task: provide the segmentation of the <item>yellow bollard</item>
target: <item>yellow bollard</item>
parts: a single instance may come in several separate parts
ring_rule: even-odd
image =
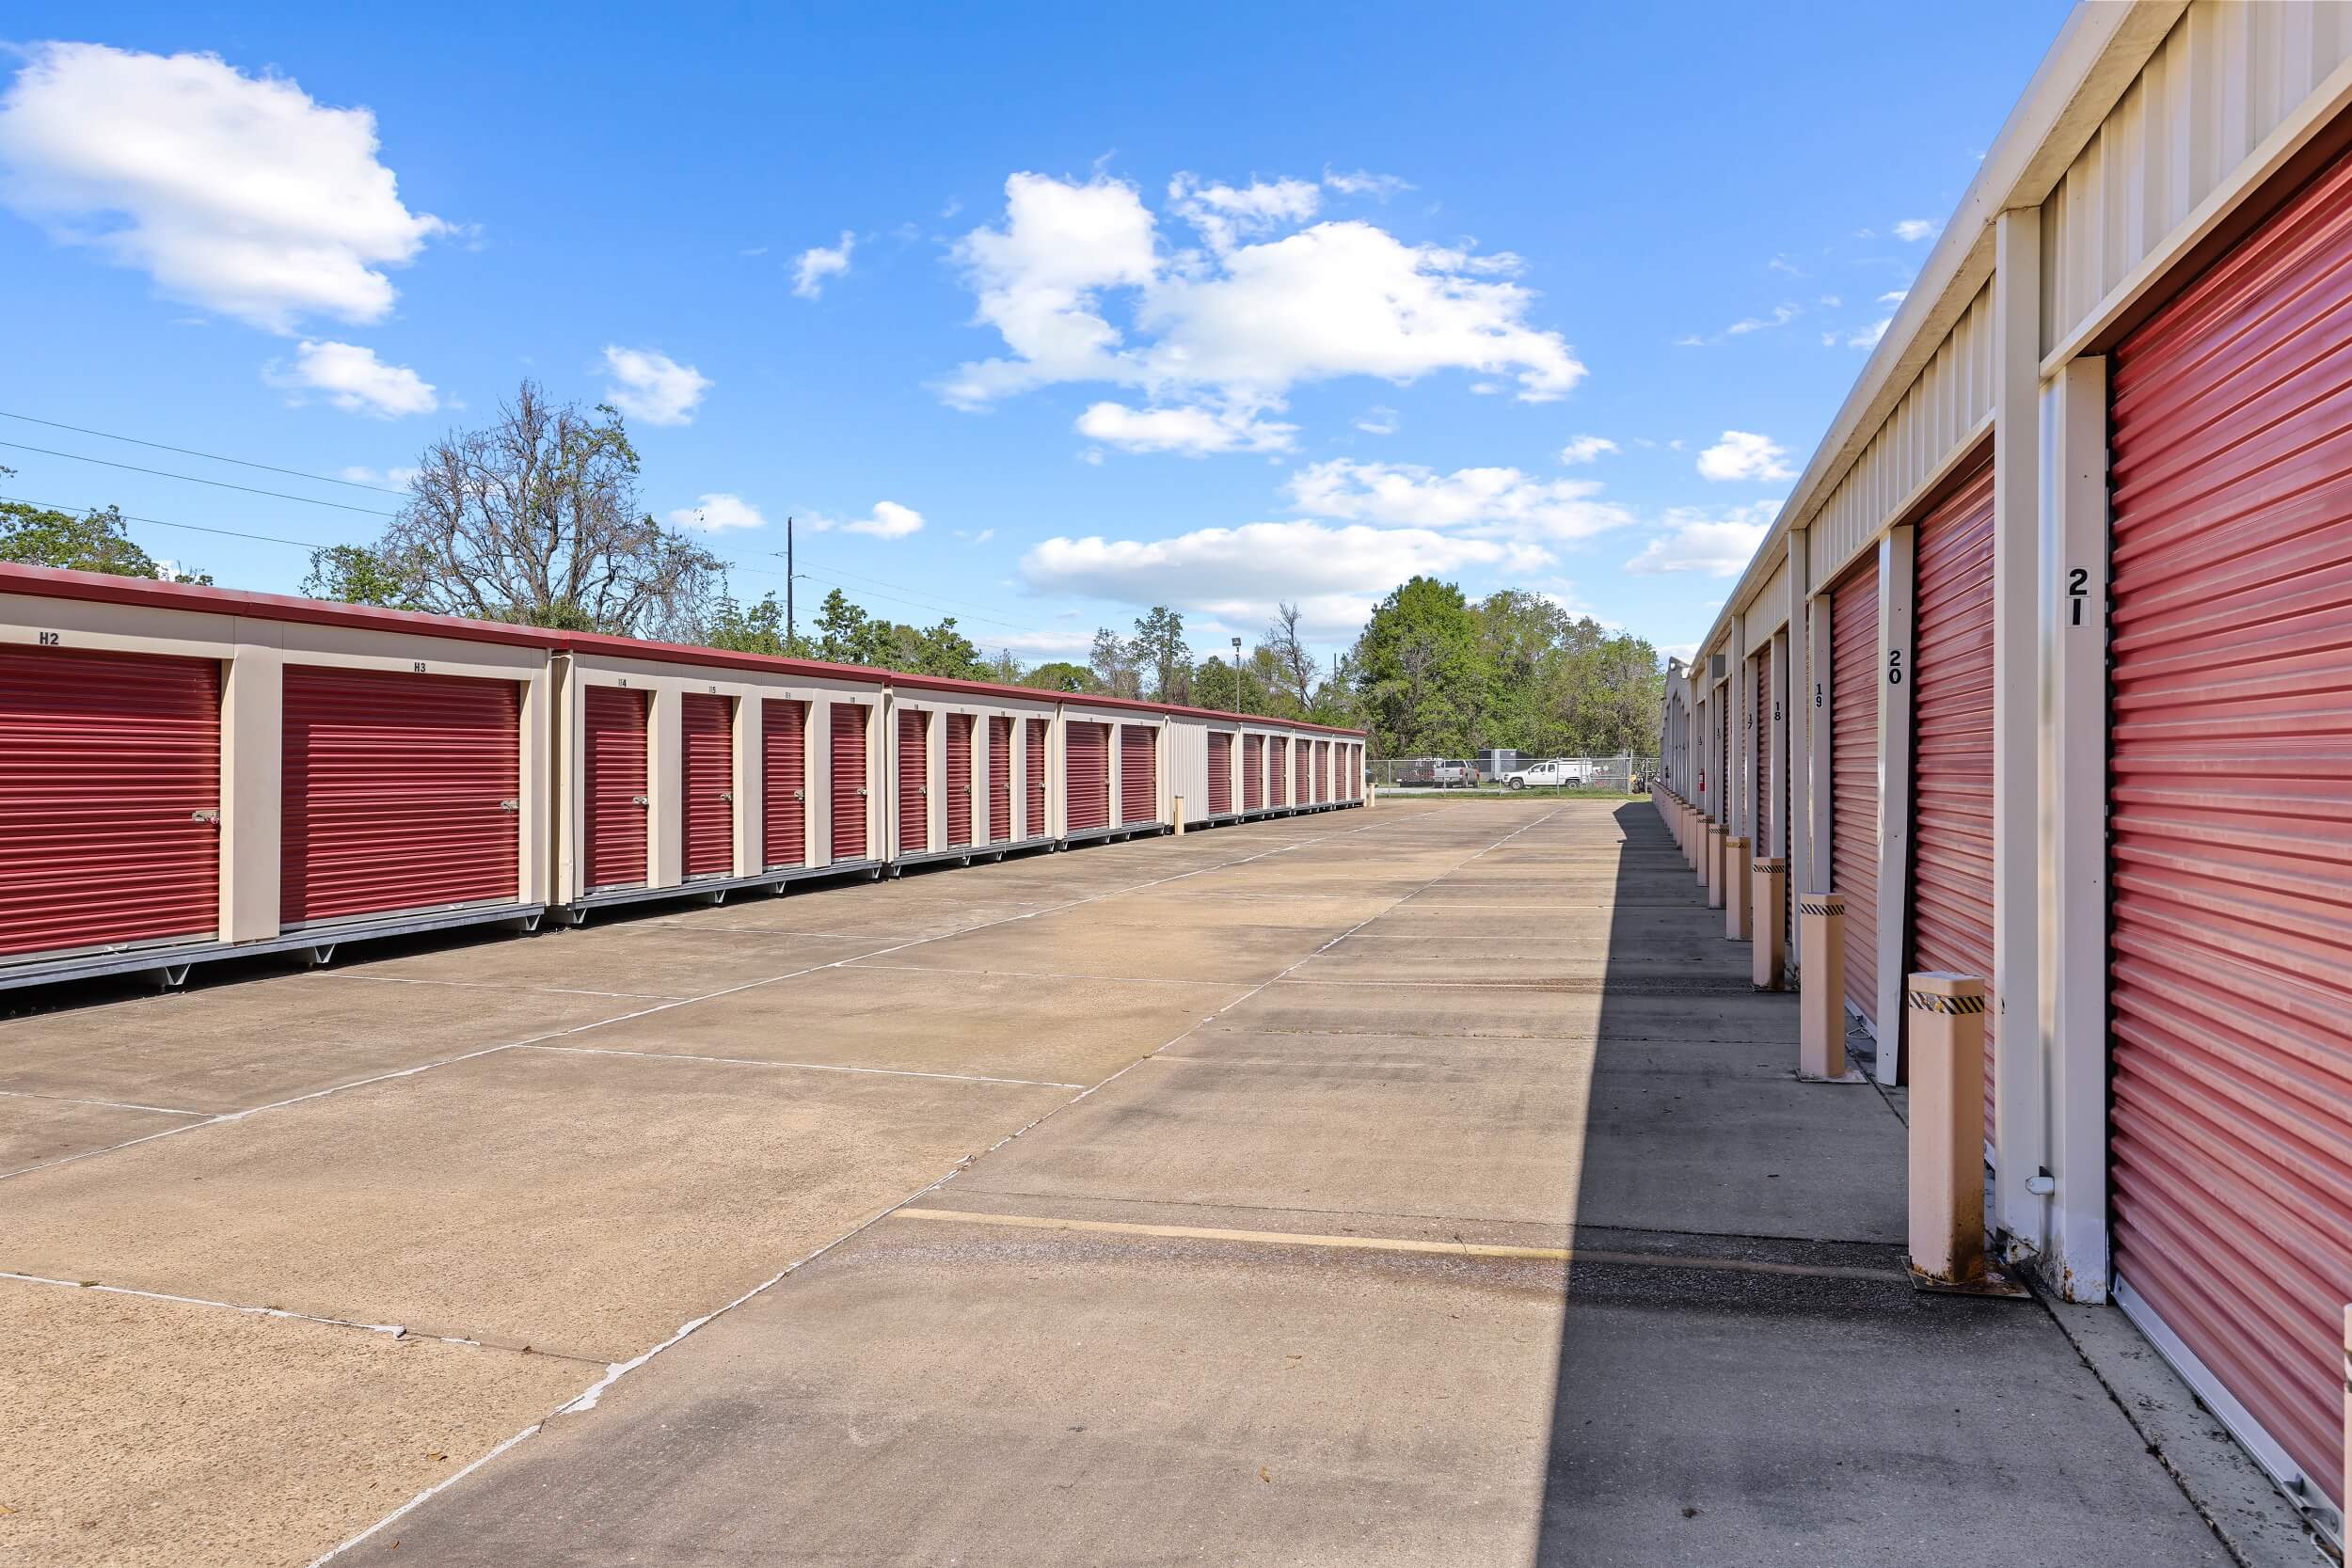
[[[1850,1068],[1845,1053],[1846,1021],[1843,997],[1845,899],[1839,893],[1804,894],[1799,905],[1804,962],[1800,982],[1801,1041],[1798,1078],[1809,1082],[1853,1084],[1864,1082],[1863,1075]]]
[[[1185,832],[1185,798],[1179,796],[1172,798],[1173,835],[1182,837]]]
[[[1724,839],[1725,933],[1728,941],[1746,941],[1749,935],[1750,899],[1748,841],[1742,836],[1734,835]]]
[[[1905,1024],[1909,1038],[1908,1171],[1910,1268],[1915,1283],[1924,1289],[2006,1295],[2025,1293],[1986,1261],[1984,1230],[1983,1047],[1986,982],[1973,975],[1921,971],[1908,975]]]
[[[1752,982],[1757,990],[1780,990],[1786,957],[1784,912],[1786,861],[1778,858],[1756,858],[1751,864],[1754,931]]]

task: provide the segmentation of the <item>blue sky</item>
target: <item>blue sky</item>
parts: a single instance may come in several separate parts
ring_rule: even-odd
[[[617,399],[632,413],[649,509],[697,522],[749,595],[782,586],[783,518],[799,516],[803,613],[832,585],[896,620],[953,615],[983,647],[1061,657],[1158,601],[1184,609],[1204,652],[1260,633],[1276,599],[1300,601],[1327,655],[1407,572],[1541,591],[1671,647],[1696,636],[1843,395],[2067,9],[2050,0],[1979,7],[1291,7],[707,9],[20,5],[0,64],[0,411],[381,484],[438,432],[485,416],[529,374],[560,398]],[[318,544],[371,538],[396,496],[259,472],[3,418],[0,440],[336,501],[356,513],[0,447],[8,495],[58,504],[119,503],[150,550],[242,586],[291,591],[308,564],[302,549],[160,526],[187,523]]]

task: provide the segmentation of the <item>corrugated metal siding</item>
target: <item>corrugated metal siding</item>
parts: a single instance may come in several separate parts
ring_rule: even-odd
[[[1787,623],[1788,601],[1787,558],[1784,550],[1779,563],[1756,593],[1741,609],[1748,641],[1756,644],[1764,643]]]
[[[903,707],[898,714],[897,798],[898,846],[899,852],[920,852],[929,848],[929,711]]]
[[[1294,782],[1291,762],[1291,742],[1288,736],[1274,737],[1272,765],[1275,791],[1274,805],[1286,806],[1293,803]]]
[[[1263,809],[1264,799],[1264,737],[1255,735],[1245,735],[1243,738],[1243,810],[1250,813]]]
[[[584,736],[585,890],[638,885],[647,881],[648,692],[624,688],[592,685],[584,688]]]
[[[1158,733],[1154,726],[1124,725],[1120,726],[1120,802],[1122,825],[1157,820],[1156,760]]]
[[[1068,832],[1078,832],[1109,826],[1109,725],[1096,721],[1072,721],[1066,724],[1064,736],[1065,808]]]
[[[2352,1298],[2352,164],[2343,162],[2117,349],[2112,380],[2111,1154],[2115,1268],[2321,1489],[2343,1503],[2342,1310]]]
[[[867,736],[870,708],[864,705],[835,701],[830,705],[830,852],[833,863],[869,859],[868,830]]]
[[[2154,253],[2352,52],[2352,11],[2331,0],[2275,0],[2261,5],[2199,0],[2183,16],[2042,205],[2043,354],[2101,314],[2105,301],[2142,261]]]
[[[1909,501],[1978,435],[1993,405],[1991,286],[1986,284],[1814,516],[1806,533],[1810,583],[1829,582],[1851,564]]]
[[[1026,810],[1025,835],[1033,839],[1047,835],[1047,724],[1045,720],[1033,718],[1025,721],[1026,730]]]
[[[215,661],[13,646],[0,651],[0,954],[19,955],[210,936],[218,931],[220,828],[195,816],[220,808],[219,666]]]
[[[1208,736],[1208,759],[1207,803],[1209,813],[1215,816],[1232,814],[1232,734],[1214,730]]]
[[[803,865],[806,858],[806,703],[795,700],[765,699],[762,709],[763,773],[763,860],[768,868]]]
[[[972,788],[973,760],[973,715],[950,712],[946,717],[946,844],[951,847],[969,847],[972,843],[974,801]]]
[[[1846,895],[1844,957],[1846,998],[1863,1017],[1876,1023],[1877,894],[1880,800],[1878,738],[1880,700],[1879,588],[1876,561],[1836,586],[1832,595],[1831,745],[1832,804],[1831,863],[1833,890]]]
[[[993,716],[989,720],[988,754],[989,783],[989,834],[991,842],[1001,844],[1011,840],[1011,781],[1013,763],[1012,737],[1014,721],[1010,717]]]
[[[280,923],[293,925],[477,903],[518,901],[520,688],[513,681],[289,664],[283,671],[280,865]]]
[[[1751,744],[1754,755],[1751,837],[1752,858],[1769,856],[1772,852],[1770,824],[1772,781],[1771,766],[1771,662],[1769,649],[1753,658],[1754,672],[1753,723]]]
[[[681,819],[682,871],[688,879],[732,875],[734,868],[734,813],[733,699],[723,694],[683,693],[680,712],[682,815]]]
[[[1993,988],[1994,773],[1994,469],[1986,464],[1916,528],[1913,692],[1912,968],[1975,974],[1985,982],[1989,1000],[1983,1029],[1985,1136],[1993,1138],[1997,1006]]]

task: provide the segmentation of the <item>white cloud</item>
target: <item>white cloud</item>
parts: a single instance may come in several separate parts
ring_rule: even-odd
[[[732,493],[704,493],[694,506],[676,509],[668,514],[668,521],[675,527],[717,532],[734,529],[749,529],[765,526],[766,519],[757,507]]]
[[[290,368],[274,359],[262,372],[268,385],[294,392],[298,403],[308,392],[319,392],[337,408],[382,419],[434,412],[440,404],[435,388],[409,368],[379,362],[372,349],[340,342],[303,341],[296,345],[294,363]]]
[[[1338,172],[1326,167],[1323,183],[1343,195],[1369,195],[1384,202],[1395,194],[1414,190],[1414,185],[1396,176],[1371,172],[1362,168],[1350,172]]]
[[[1565,465],[1575,466],[1592,463],[1604,454],[1617,453],[1620,450],[1618,444],[1611,439],[1590,435],[1579,435],[1571,437],[1559,455],[1559,461]]]
[[[1836,294],[1824,294],[1820,296],[1817,302],[1820,306],[1829,309],[1836,309],[1842,306],[1842,297]]]
[[[1077,419],[1074,428],[1086,437],[1133,452],[1172,451],[1194,456],[1214,452],[1290,451],[1297,426],[1265,421],[1247,407],[1218,410],[1199,406],[1137,409],[1108,401],[1091,404]]]
[[[421,470],[411,467],[396,467],[379,469],[355,465],[337,469],[337,477],[357,483],[396,488],[406,488]]]
[[[1353,422],[1358,431],[1378,436],[1393,435],[1400,429],[1400,418],[1396,409],[1384,405],[1374,405]]]
[[[1939,231],[1940,225],[1931,221],[1923,219],[1906,219],[1897,222],[1893,227],[1893,232],[1896,238],[1906,243],[1912,243],[1930,238]]]
[[[1894,290],[1878,296],[1876,303],[1886,305],[1899,305],[1907,299],[1908,290]]]
[[[864,518],[842,520],[815,513],[803,519],[801,526],[816,533],[835,530],[888,540],[906,537],[921,531],[926,523],[920,513],[896,502],[884,500],[876,502],[869,515]]]
[[[1369,595],[1384,593],[1416,573],[1447,574],[1470,566],[1506,562],[1511,553],[1503,544],[1427,531],[1298,521],[1252,523],[1233,528],[1209,528],[1157,541],[1054,537],[1031,548],[1021,561],[1022,577],[1033,588],[1136,604],[1165,603],[1248,621],[1269,611],[1277,599],[1321,601],[1327,611],[1340,609],[1335,600],[1368,610]],[[1361,624],[1359,610],[1349,628]]]
[[[796,260],[793,292],[797,296],[813,300],[820,297],[825,278],[847,274],[850,270],[855,237],[851,231],[843,230],[836,247],[813,247],[802,252]]]
[[[1718,578],[1731,577],[1743,569],[1764,538],[1782,504],[1778,499],[1753,503],[1720,514],[1687,508],[1669,509],[1661,531],[1624,568],[1637,575],[1696,572]]]
[[[1695,465],[1701,476],[1710,481],[1785,481],[1796,477],[1786,464],[1787,449],[1763,435],[1738,431],[1725,431],[1718,442],[1699,452]]]
[[[1784,258],[1776,256],[1767,262],[1768,270],[1780,273],[1792,277],[1802,277],[1806,275]]]
[[[1803,313],[1801,308],[1788,303],[1774,308],[1768,318],[1746,318],[1732,324],[1724,329],[1726,336],[1739,336],[1787,325]]]
[[[1091,648],[1092,633],[1044,629],[1032,631],[994,632],[977,640],[990,648],[1001,648],[1038,659],[1084,659]]]
[[[1168,186],[1168,208],[1192,225],[1215,252],[1225,253],[1244,235],[1262,234],[1312,219],[1321,207],[1321,191],[1313,182],[1293,179],[1259,182],[1238,188],[1224,184],[1204,184],[1191,173],[1178,173]]]
[[[1656,644],[1657,652],[1662,657],[1677,659],[1687,667],[1695,656],[1697,645],[1695,641]]]
[[[1581,539],[1633,520],[1622,506],[1595,499],[1602,487],[1591,481],[1540,481],[1511,467],[1465,468],[1445,475],[1424,467],[1338,459],[1311,465],[1295,473],[1285,487],[1295,508],[1311,515],[1397,527],[1462,530],[1475,537],[1505,537],[1527,543]]]
[[[682,365],[659,352],[609,345],[602,351],[612,383],[607,388],[607,400],[628,416],[657,426],[689,424],[711,382],[691,366]]]
[[[407,262],[448,225],[402,204],[393,172],[379,162],[375,118],[367,108],[326,108],[282,76],[246,76],[212,54],[151,55],[87,43],[41,43],[25,50],[26,62],[0,102],[0,202],[42,224],[61,242],[90,245],[117,263],[147,272],[162,293],[276,332],[292,334],[302,318],[317,313],[358,324],[378,321],[391,309],[397,294],[383,269]]]
[[[1308,211],[1305,182],[1259,182],[1244,189],[1181,184],[1183,213],[1230,247],[1162,256],[1156,221],[1133,185],[1099,177],[1082,183],[1023,172],[1009,178],[1003,227],[974,230],[955,249],[977,302],[977,319],[1000,334],[1010,356],[964,365],[940,388],[946,401],[966,408],[1052,383],[1099,381],[1144,388],[1155,397],[1265,406],[1301,382],[1365,374],[1402,384],[1442,369],[1512,377],[1525,402],[1563,397],[1586,373],[1561,336],[1527,324],[1534,294],[1500,276],[1518,266],[1516,258],[1405,243],[1363,221],[1329,221],[1244,245],[1240,239],[1298,221]],[[1128,307],[1125,330],[1110,320],[1112,294]]]
[[[1891,317],[1880,319],[1848,335],[1843,341],[1848,347],[1866,349],[1875,347],[1891,325]]]

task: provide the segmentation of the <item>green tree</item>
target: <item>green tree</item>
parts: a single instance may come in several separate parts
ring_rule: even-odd
[[[706,646],[736,652],[784,657],[806,657],[805,640],[786,636],[784,608],[772,591],[747,607],[734,597],[730,589],[722,588],[699,641]]]
[[[912,633],[911,657],[897,667],[912,673],[952,678],[980,680],[989,678],[990,669],[977,646],[956,629],[955,617],[945,617],[937,626],[918,631],[904,626],[893,629]]]
[[[1166,606],[1155,606],[1135,622],[1135,636],[1125,646],[1130,660],[1150,681],[1150,695],[1156,701],[1176,704],[1191,702],[1192,658],[1184,639],[1183,615]]]
[[[886,663],[887,644],[886,623],[875,623],[862,608],[850,602],[839,589],[829,590],[821,604],[818,619],[817,657],[827,661],[848,664],[878,666]]]
[[[1087,666],[1067,661],[1048,661],[1027,672],[1018,684],[1044,690],[1074,694],[1103,694],[1102,683],[1094,671]]]
[[[80,515],[16,501],[0,501],[0,561],[149,579],[211,584],[211,577],[158,562],[128,537],[125,522],[116,506],[91,510]]]
[[[407,610],[419,610],[426,608],[412,578],[397,563],[366,546],[336,545],[314,551],[300,591],[310,597]]]
[[[1124,698],[1136,698],[1141,695],[1141,685],[1135,656],[1130,646],[1108,628],[1097,628],[1090,652],[1089,664],[1097,682],[1099,693]]]
[[[1019,685],[1024,683],[1025,670],[1020,659],[1009,649],[1001,648],[996,656],[987,663],[986,679],[1004,685]]]
[[[1464,754],[1472,747],[1488,679],[1480,653],[1477,621],[1459,587],[1417,576],[1389,594],[1375,610],[1358,641],[1351,660],[1356,697],[1384,756]]]

